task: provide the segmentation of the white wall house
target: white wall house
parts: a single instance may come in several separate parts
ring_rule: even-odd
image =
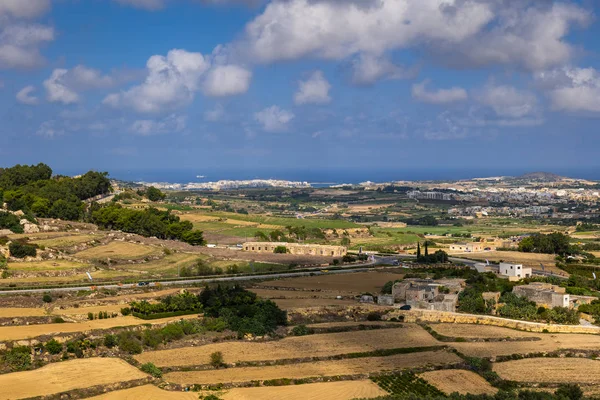
[[[526,268],[521,264],[500,263],[499,270],[499,274],[511,278],[518,279],[530,277],[532,276],[532,268]]]

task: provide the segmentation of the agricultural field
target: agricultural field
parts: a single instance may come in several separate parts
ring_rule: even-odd
[[[325,275],[308,277],[285,279],[274,281],[269,281],[256,285],[257,288],[265,287],[272,288],[309,290],[314,291],[332,292],[340,294],[345,294],[354,295],[366,292],[378,293],[386,282],[402,278],[404,274],[398,273],[371,271],[350,274],[332,275]]]
[[[139,399],[148,400],[198,400],[198,396],[196,393],[188,392],[176,392],[163,390],[153,385],[149,384],[147,385],[140,386],[127,389],[114,391],[101,395],[88,398],[90,400],[141,400]]]
[[[488,260],[491,262],[499,262],[501,261],[511,263],[520,263],[527,267],[532,267],[536,269],[541,269],[540,263],[546,267],[548,271],[565,274],[565,272],[555,267],[555,256],[549,254],[527,253],[512,251],[487,251],[482,253],[470,253],[466,254],[467,258],[484,261]]]
[[[114,328],[119,327],[135,326],[149,324],[163,324],[167,322],[177,321],[183,318],[197,318],[196,314],[187,316],[173,317],[148,321],[129,316],[104,319],[97,319],[92,321],[88,321],[69,323],[68,322],[62,323],[43,324],[20,326],[4,326],[0,327],[0,341],[8,341],[35,338],[41,336],[74,333]]]
[[[32,241],[39,246],[55,248],[66,248],[74,246],[79,244],[86,243],[93,241],[99,241],[103,239],[105,235],[99,234],[90,235],[82,234],[80,235],[72,235],[62,236],[46,239],[36,240]]]
[[[434,324],[430,325],[433,330],[438,333],[445,336],[457,338],[469,338],[492,339],[519,338],[525,338],[540,337],[544,334],[520,331],[513,329],[506,328],[488,325],[460,324],[442,324]]]
[[[431,371],[418,375],[423,379],[441,391],[446,394],[451,394],[457,392],[461,394],[487,394],[491,395],[495,394],[498,390],[490,385],[491,384],[479,375],[471,371],[456,369],[444,370]]]
[[[282,379],[289,378],[299,379],[313,377],[364,374],[373,371],[382,371],[431,365],[440,365],[457,363],[461,360],[455,355],[445,351],[425,352],[410,354],[403,354],[385,357],[374,357],[328,361],[261,367],[244,367],[202,371],[174,372],[166,374],[165,379],[171,382],[182,384],[194,384],[198,383],[207,384],[246,382],[257,380]]]
[[[183,351],[179,349],[151,351],[135,356],[136,360],[142,363],[151,362],[160,367],[167,366],[184,366],[208,364],[210,354],[214,352],[221,352],[226,362],[230,363],[301,358],[306,357],[325,357],[350,353],[369,352],[378,349],[386,349],[435,346],[441,344],[422,328],[416,325],[407,325],[402,328],[312,335],[297,337],[288,337],[278,341],[262,343],[258,342],[241,342],[219,343],[190,348]]]
[[[219,393],[219,397],[223,400],[270,400],[274,399],[289,400],[329,400],[333,399],[340,400],[365,399],[374,398],[388,394],[372,382],[367,380],[358,380],[356,381],[350,381],[306,384],[300,385],[273,387],[243,388],[236,388]]]
[[[600,361],[588,359],[566,358],[530,358],[526,359],[498,363],[494,364],[493,369],[501,378],[523,383],[570,383],[577,382],[581,384],[600,384]]]
[[[17,372],[9,374],[0,375],[0,398],[7,399],[29,398],[39,396],[44,396],[97,385],[107,385],[147,378],[148,376],[122,360],[113,358],[89,358],[62,362],[48,365],[34,371]]]
[[[78,258],[91,260],[96,259],[108,259],[106,258],[121,260],[134,260],[160,254],[161,252],[157,249],[153,247],[126,242],[116,242],[116,241],[108,244],[91,248],[73,255]]]

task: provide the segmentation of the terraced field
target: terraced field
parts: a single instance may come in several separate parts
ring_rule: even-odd
[[[486,325],[462,324],[445,324],[434,324],[430,325],[433,330],[442,335],[458,338],[475,338],[488,339],[516,338],[539,337],[543,336],[543,334],[520,331],[512,329]]]
[[[449,370],[441,370],[425,372],[419,376],[441,391],[447,394],[451,394],[455,392],[462,394],[485,394],[492,395],[499,391],[483,378],[479,375],[471,371],[456,369]]]
[[[136,360],[142,363],[151,362],[160,367],[169,366],[184,366],[208,364],[211,353],[218,351],[222,352],[225,362],[230,363],[253,361],[288,359],[307,357],[324,357],[342,354],[373,351],[377,349],[382,349],[435,346],[441,344],[420,327],[416,325],[409,325],[405,328],[312,335],[299,337],[288,337],[279,341],[267,342],[226,342],[182,349],[151,351],[135,356]]]
[[[216,370],[181,372],[173,372],[165,375],[165,379],[170,382],[182,384],[193,384],[197,383],[208,384],[247,382],[255,380],[262,380],[292,378],[297,379],[313,377],[364,374],[376,371],[394,370],[429,365],[440,365],[460,362],[460,358],[453,354],[445,351],[437,351],[398,355],[386,357],[375,357],[329,361],[323,361],[290,365],[259,367],[253,367],[231,368]]]
[[[139,399],[148,400],[198,400],[198,396],[196,393],[188,392],[175,392],[163,390],[153,385],[144,385],[128,389],[115,391],[114,391],[101,395],[88,398],[90,400],[141,400]]]
[[[158,249],[153,247],[127,242],[119,242],[115,241],[108,244],[91,248],[90,248],[76,254],[75,257],[83,259],[104,259],[108,258],[120,260],[139,259],[152,255],[156,255],[160,253]]]
[[[146,378],[146,374],[122,360],[113,358],[89,358],[62,362],[48,365],[36,370],[0,375],[0,399],[20,399],[54,394],[76,389],[85,388],[97,385],[106,385]]]
[[[518,382],[529,383],[571,383],[576,382],[582,384],[600,384],[600,361],[588,359],[566,358],[531,358],[494,364],[493,369],[501,378]]]

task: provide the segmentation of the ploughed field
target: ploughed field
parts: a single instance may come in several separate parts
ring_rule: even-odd
[[[368,352],[380,349],[407,348],[412,347],[426,347],[440,345],[430,334],[417,325],[406,325],[402,328],[311,335],[296,337],[288,337],[278,341],[266,342],[227,342],[189,348],[153,351],[145,352],[134,357],[141,363],[151,362],[159,367],[174,366],[185,366],[209,364],[210,356],[213,352],[222,352],[225,362],[232,363],[302,358],[311,357],[326,357],[351,353]]]
[[[458,363],[462,360],[455,355],[446,351],[433,351],[408,354],[403,354],[385,357],[375,357],[313,362],[284,365],[257,367],[245,367],[200,371],[174,372],[165,375],[165,379],[171,382],[190,385],[199,383],[204,384],[235,383],[263,380],[293,378],[298,379],[316,377],[323,377],[345,375],[368,374],[375,371],[386,371],[405,368]]]
[[[107,385],[147,378],[148,376],[136,368],[119,359],[113,358],[88,358],[50,364],[39,369],[31,371],[18,372],[0,375],[0,399],[18,399],[42,396],[65,392],[76,389],[86,388],[98,385]]]

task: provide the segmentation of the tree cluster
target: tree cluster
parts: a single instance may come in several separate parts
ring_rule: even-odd
[[[0,229],[7,229],[15,233],[19,234],[24,232],[24,230],[20,223],[20,218],[15,215],[4,211],[0,211]]]
[[[578,253],[578,249],[571,246],[569,236],[556,232],[549,234],[543,234],[537,233],[523,239],[519,244],[519,251],[524,252],[535,253],[554,254],[565,255],[576,254]]]
[[[130,303],[130,310],[135,313],[147,315],[163,313],[187,311],[194,312],[199,312],[203,308],[198,296],[185,292],[172,296],[167,296],[163,298],[162,297],[158,303],[150,303],[145,300],[138,302],[135,301]]]
[[[103,207],[99,207],[92,212],[91,217],[91,221],[104,229],[114,229],[147,237],[156,237],[160,239],[165,239],[180,240],[193,245],[200,245],[204,244],[203,232],[193,229],[193,224],[188,221],[181,221],[179,217],[171,214],[169,211],[161,211],[154,208],[150,208],[145,210],[133,210],[124,208],[118,204],[110,204]]]
[[[262,336],[273,332],[279,326],[287,325],[287,316],[286,312],[282,310],[273,302],[269,300],[262,300],[254,293],[247,290],[240,286],[218,286],[211,288],[207,286],[199,296],[204,309],[204,315],[210,317],[223,319],[227,324],[228,328],[237,332],[241,338],[246,334],[250,334],[258,336]]]
[[[0,197],[7,205],[9,210],[13,211],[22,210],[27,215],[39,217],[47,217],[68,220],[80,220],[83,214],[86,205],[81,201],[103,194],[110,193],[111,187],[107,172],[103,173],[91,171],[77,178],[61,176],[52,176],[52,170],[46,164],[39,164],[34,166],[24,166],[18,165],[14,167],[0,170]]]

